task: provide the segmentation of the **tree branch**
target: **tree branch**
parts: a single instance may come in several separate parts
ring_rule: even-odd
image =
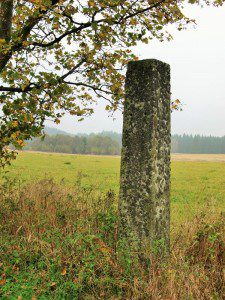
[[[101,87],[95,86],[81,82],[77,82],[63,81],[65,83],[70,85],[81,86],[87,87],[90,88],[95,91],[99,91],[103,92],[107,94],[112,94],[113,96],[113,93],[107,90],[102,89]]]
[[[62,81],[68,77],[70,75],[77,69],[85,62],[85,58],[84,58],[80,61],[82,62],[80,62],[76,65],[69,71],[60,77],[60,81]]]
[[[31,84],[29,85],[24,88],[18,87],[14,87],[0,86],[0,92],[8,92],[21,93],[25,93],[32,90],[35,86],[33,84],[31,85]]]
[[[11,48],[10,50],[3,54],[0,51],[0,72],[1,72],[11,57],[13,53],[14,52],[20,50],[23,46],[23,41],[25,41],[34,27],[43,17],[48,12],[50,8],[48,9],[38,9],[38,12],[29,17],[24,26],[18,34],[18,38],[19,42],[14,43]],[[51,3],[52,3],[51,7],[57,4],[60,0],[52,0]],[[13,7],[13,0],[3,0],[7,2],[8,2],[12,5],[10,8],[12,11]],[[13,18],[9,19],[10,27],[11,29],[12,19]],[[2,9],[2,4],[1,7]]]
[[[7,92],[22,93],[26,93],[33,90],[35,88],[42,88],[40,87],[42,86],[37,83],[30,83],[30,84],[23,88],[21,87],[16,87],[0,86],[0,92]],[[70,70],[66,73],[60,77],[58,79],[58,83],[67,83],[63,80],[66,78],[70,75],[77,69],[85,62],[85,58],[78,63]]]
[[[47,48],[59,42],[64,38],[69,35],[74,33],[78,33],[78,32],[91,26],[93,22],[87,22],[78,27],[73,27],[72,29],[65,32],[57,38],[52,41],[48,43],[42,43],[34,42],[30,45],[37,46]],[[95,21],[95,23],[99,23],[104,21],[106,19],[100,19],[102,20]]]
[[[98,23],[96,24],[102,23],[107,21],[107,18],[95,21],[94,18],[96,14],[96,12],[93,14],[92,21],[85,23],[82,24],[78,27],[74,27],[71,29],[65,32],[61,35],[55,39],[50,42],[46,43],[33,42],[31,45],[40,47],[47,48],[52,46],[57,43],[59,43],[62,39],[71,34],[80,32],[81,31],[89,27],[94,23]],[[119,21],[114,21],[114,25],[119,25],[124,20],[126,20],[135,16],[139,14],[141,14],[151,10],[151,9],[156,8],[164,2],[166,1],[164,0],[162,0],[142,10],[139,10],[126,16],[127,17],[121,17]]]
[[[156,8],[164,2],[166,1],[164,0],[162,0],[144,9],[136,11],[137,12],[132,13],[127,16],[123,18],[124,17],[121,17],[121,21],[120,22],[123,20],[126,20],[130,18],[134,17],[138,15],[146,12],[152,10],[150,9]]]

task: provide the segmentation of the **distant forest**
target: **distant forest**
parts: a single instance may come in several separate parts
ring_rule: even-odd
[[[81,134],[76,135],[68,134],[64,132],[49,128],[45,129],[47,134],[44,140],[39,139],[35,139],[27,143],[25,150],[41,151],[46,152],[57,152],[61,153],[82,154],[109,155],[120,155],[122,142],[122,135],[115,132],[104,132],[97,134],[91,134],[87,135]],[[183,134],[185,135],[172,135],[172,146],[171,153],[178,153],[215,154],[225,154],[225,136],[221,137],[194,135]]]
[[[193,135],[189,135],[185,134],[183,135],[173,135],[172,138],[172,150],[171,148],[172,153],[187,153],[206,154],[224,154],[225,152],[225,136],[221,137],[209,136]]]
[[[107,155],[120,155],[121,146],[118,141],[108,136],[101,134],[95,135],[97,134],[85,135],[70,135],[59,134],[55,135],[47,135],[43,140],[39,139],[35,139],[32,141],[27,143],[27,145],[23,150],[28,150],[48,152],[68,153],[73,154],[84,154]]]

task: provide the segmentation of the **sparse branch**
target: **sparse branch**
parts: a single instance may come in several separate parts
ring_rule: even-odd
[[[65,83],[70,85],[81,86],[87,87],[93,89],[91,90],[97,91],[104,92],[104,93],[113,95],[113,93],[107,90],[105,90],[100,87],[96,86],[81,82],[76,82],[66,81],[62,81]]]
[[[85,61],[84,57],[82,60],[69,71],[62,76],[60,77],[59,81],[63,81],[65,79],[70,75],[74,73],[73,72],[79,68]]]
[[[68,15],[65,11],[62,13],[62,17],[63,16],[69,19],[72,24],[78,25],[82,25],[84,23],[76,22],[71,15]]]
[[[136,12],[131,13],[126,16],[122,16],[118,23],[119,24],[122,20],[126,20],[128,19],[144,13],[149,11],[153,9],[153,8],[157,8],[159,6],[164,2],[166,1],[164,0],[162,0],[158,2],[145,8],[145,9],[134,11]]]

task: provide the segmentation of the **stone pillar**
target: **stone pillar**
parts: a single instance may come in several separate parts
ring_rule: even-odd
[[[124,108],[124,114],[121,168],[119,207],[120,221],[120,233],[140,249],[144,245],[151,251],[164,250],[169,251],[170,217],[170,146],[171,142],[170,123],[170,65],[154,59],[147,60],[133,61],[128,64],[125,88],[126,94]]]

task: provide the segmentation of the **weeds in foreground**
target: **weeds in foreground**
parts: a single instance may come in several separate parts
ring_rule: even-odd
[[[180,224],[180,229],[171,232],[172,240],[171,261],[166,265],[160,265],[154,260],[149,269],[143,268],[126,248],[125,244],[117,237],[117,199],[112,191],[100,195],[91,189],[83,189],[78,180],[75,187],[69,188],[63,184],[56,184],[51,180],[46,180],[20,187],[16,182],[5,179],[0,188],[0,228],[1,232],[0,243],[0,299],[7,299],[174,299],[224,299],[224,268],[225,262],[224,219],[222,215],[213,215],[208,212],[199,214],[189,223]]]

